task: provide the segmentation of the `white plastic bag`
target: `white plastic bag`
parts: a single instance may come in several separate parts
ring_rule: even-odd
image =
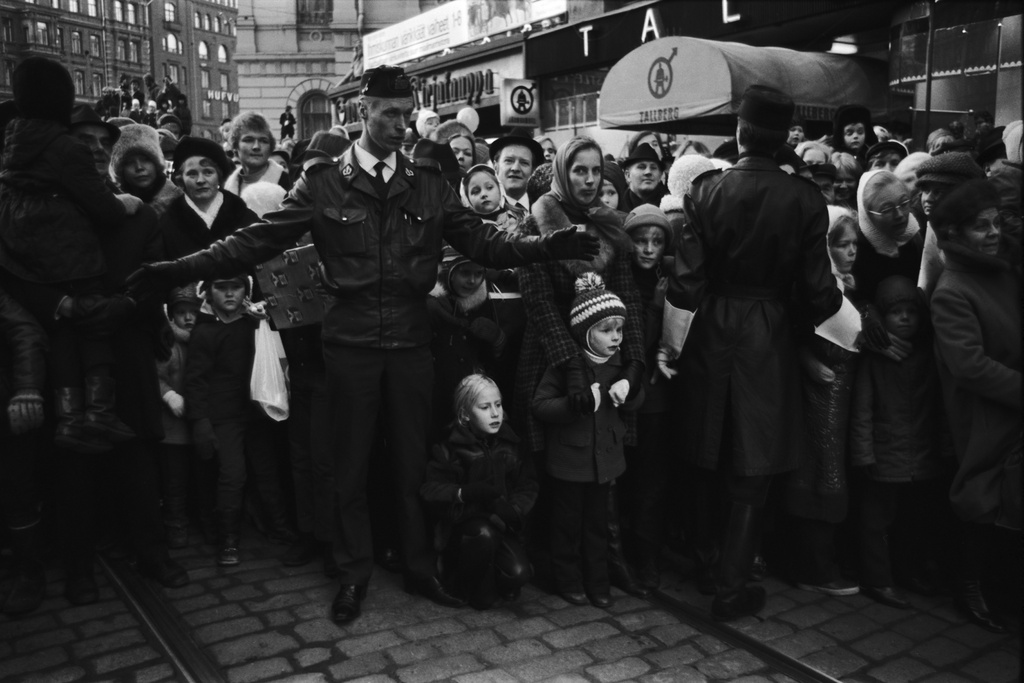
[[[263,319],[255,333],[255,353],[250,384],[251,399],[258,404],[265,414],[276,421],[283,421],[289,417],[288,388],[286,370],[287,363],[283,346],[278,332],[270,328],[268,320]]]

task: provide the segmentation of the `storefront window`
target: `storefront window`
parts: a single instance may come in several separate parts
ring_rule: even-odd
[[[609,69],[601,69],[546,79],[542,82],[541,117],[543,130],[572,129],[596,125],[598,120],[598,102],[600,90]]]

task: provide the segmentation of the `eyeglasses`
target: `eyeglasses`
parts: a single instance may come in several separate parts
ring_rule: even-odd
[[[868,213],[874,216],[881,217],[891,217],[908,212],[912,201],[908,199],[895,206],[881,211],[876,211],[868,210]]]
[[[391,76],[387,83],[388,87],[391,91],[405,91],[411,88],[411,82],[408,76],[404,74],[400,74],[396,76]],[[361,94],[366,94],[374,83],[387,75],[392,75],[387,72],[378,70],[371,74],[365,85],[361,90]]]

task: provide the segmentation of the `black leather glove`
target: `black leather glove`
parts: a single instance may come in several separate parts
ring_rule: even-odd
[[[640,388],[643,379],[644,365],[640,360],[628,360],[625,364],[621,372],[611,384],[623,379],[629,382],[629,391],[628,395],[630,398],[634,397]]]
[[[218,263],[209,250],[202,251],[170,261],[157,262],[144,264],[127,278],[128,295],[138,301],[157,295],[161,297],[172,287],[179,286],[201,279],[206,279],[218,273],[238,272],[245,269],[245,265],[236,262],[228,263]]]
[[[88,334],[99,336],[110,336],[134,311],[137,303],[131,298],[124,295],[117,295],[109,297],[98,295],[83,295],[72,298],[71,310],[68,317],[77,328]]]
[[[887,332],[879,319],[874,315],[870,309],[866,309],[861,313],[862,323],[862,331],[863,339],[868,348],[872,350],[879,351],[885,350],[891,345],[891,341]]]
[[[469,325],[467,330],[469,334],[495,347],[503,345],[505,336],[503,331],[494,321],[484,317],[477,317],[472,320]]]
[[[515,530],[520,526],[520,515],[513,505],[503,497],[493,499],[489,507],[490,511],[500,518],[507,528]]]
[[[600,239],[573,226],[555,231],[541,238],[546,253],[551,260],[579,260],[592,261],[600,252]]]
[[[594,392],[588,387],[581,392],[569,395],[571,409],[576,413],[580,415],[589,415],[595,413],[596,404]]]
[[[501,493],[497,487],[490,483],[481,481],[472,483],[462,487],[462,500],[468,503],[473,502],[486,503],[498,497]]]
[[[211,421],[207,418],[203,418],[194,422],[192,429],[193,440],[197,454],[203,460],[209,460],[215,457],[219,447],[219,443],[213,428]]]
[[[589,384],[586,362],[582,356],[576,356],[568,360],[563,366],[566,375],[567,387],[567,391],[571,395],[581,392],[585,390],[589,391]]]

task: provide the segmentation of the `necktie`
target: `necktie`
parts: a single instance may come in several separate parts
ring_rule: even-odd
[[[371,181],[377,193],[378,197],[382,200],[387,199],[388,188],[388,184],[384,179],[383,175],[386,165],[384,161],[380,161],[375,164],[374,169],[376,171],[376,175],[372,176]]]

